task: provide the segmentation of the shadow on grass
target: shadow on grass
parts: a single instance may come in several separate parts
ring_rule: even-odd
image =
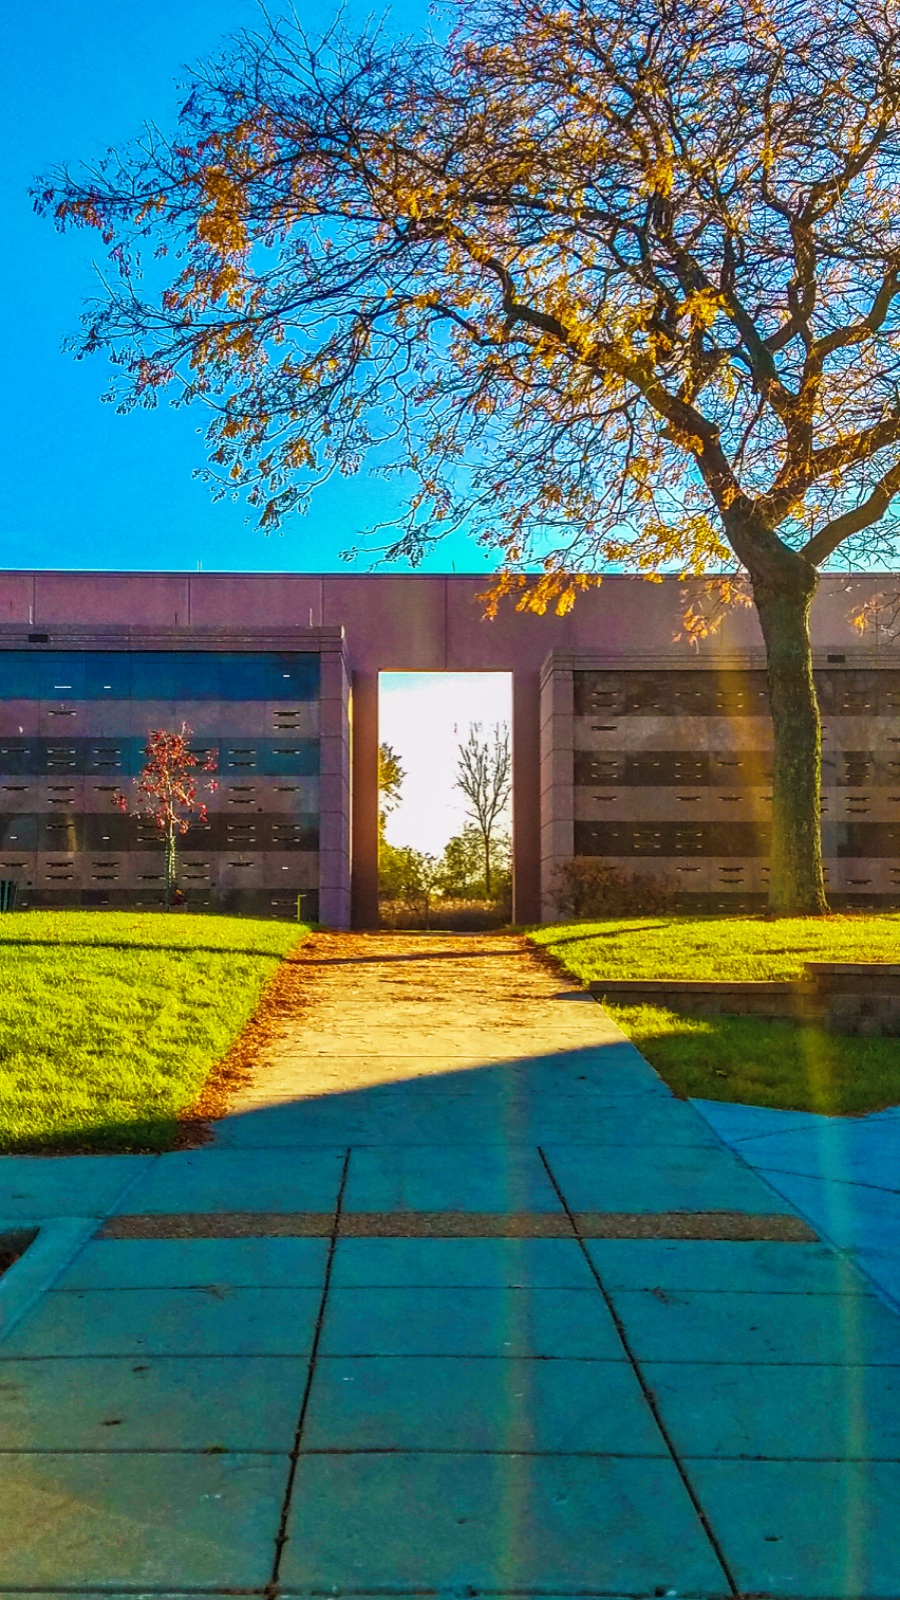
[[[552,951],[559,946],[581,943],[589,940],[618,939],[628,935],[657,931],[670,927],[670,921],[652,923],[648,922],[636,927],[624,927],[617,924],[613,929],[587,931],[583,933],[552,939],[536,941],[536,948]]]
[[[723,1016],[687,1016],[660,1008],[607,1005],[606,1009],[676,1095],[836,1116],[865,1114],[900,1103],[900,1051],[897,1040],[833,1034],[816,1025],[784,1019]]]
[[[97,951],[107,950],[118,951],[138,950],[146,952],[155,951],[166,954],[208,954],[224,956],[236,955],[261,958],[270,961],[277,959],[296,961],[290,948],[285,954],[276,949],[230,945],[206,945],[187,943],[165,944],[153,941],[132,941],[59,939],[55,940],[37,939],[10,939],[0,936],[0,954],[6,948],[16,948],[21,950],[46,948],[61,951],[72,948],[79,948]],[[298,943],[303,936],[301,932],[298,936]]]
[[[65,1155],[122,1155],[159,1154],[189,1145],[203,1145],[212,1137],[205,1124],[181,1121],[177,1117],[166,1115],[156,1119],[144,1117],[129,1120],[125,1118],[86,1124],[44,1139],[31,1135],[0,1137],[0,1164],[6,1155],[56,1156]]]

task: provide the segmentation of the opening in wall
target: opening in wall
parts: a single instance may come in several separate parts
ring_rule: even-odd
[[[512,676],[508,673],[383,673],[379,677],[379,899],[383,926],[471,929],[503,925],[510,920],[512,872]]]

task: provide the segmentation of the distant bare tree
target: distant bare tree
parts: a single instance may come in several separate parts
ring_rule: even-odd
[[[490,738],[483,736],[482,724],[471,724],[467,741],[460,745],[456,784],[468,801],[468,813],[480,834],[483,846],[486,896],[490,899],[492,884],[492,850],[498,825],[508,806],[511,793],[511,755],[509,726],[505,723],[494,724]]]

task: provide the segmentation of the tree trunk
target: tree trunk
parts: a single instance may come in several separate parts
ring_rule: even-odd
[[[777,574],[752,578],[753,592],[766,645],[768,686],[773,728],[772,830],[770,864],[769,910],[776,915],[820,915],[827,910],[822,863],[820,812],[821,732],[819,709],[813,681],[809,613],[818,578],[810,564],[792,554]]]
[[[485,897],[489,900],[491,896],[491,841],[489,832],[485,830],[484,837],[485,871]]]
[[[174,827],[170,826],[167,830],[165,848],[165,872],[164,876],[165,892],[165,908],[167,912],[171,909],[172,897],[176,875],[176,843]]]

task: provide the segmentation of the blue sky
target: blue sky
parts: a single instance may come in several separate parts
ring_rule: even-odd
[[[0,399],[5,474],[0,504],[0,566],[152,569],[257,570],[348,570],[338,557],[372,516],[373,495],[386,493],[363,476],[325,487],[307,517],[294,519],[283,534],[266,537],[256,531],[244,505],[211,500],[208,489],[191,475],[204,461],[202,412],[161,407],[123,417],[101,401],[109,370],[102,356],[78,363],[60,345],[76,328],[80,306],[93,292],[98,239],[83,232],[64,235],[33,215],[27,190],[34,177],[61,161],[90,159],[138,134],[145,118],[171,126],[186,65],[215,53],[225,36],[259,20],[255,0],[14,0],[6,9],[0,89],[11,127],[0,148],[0,194],[5,238],[0,273],[5,373]],[[445,540],[427,563],[430,570],[480,571],[485,559],[464,535]],[[428,25],[427,0],[396,0],[388,15],[397,31],[414,32]],[[332,20],[336,0],[308,0],[300,14],[313,31]],[[371,9],[366,0],[350,0],[344,9],[349,22],[363,22]]]

